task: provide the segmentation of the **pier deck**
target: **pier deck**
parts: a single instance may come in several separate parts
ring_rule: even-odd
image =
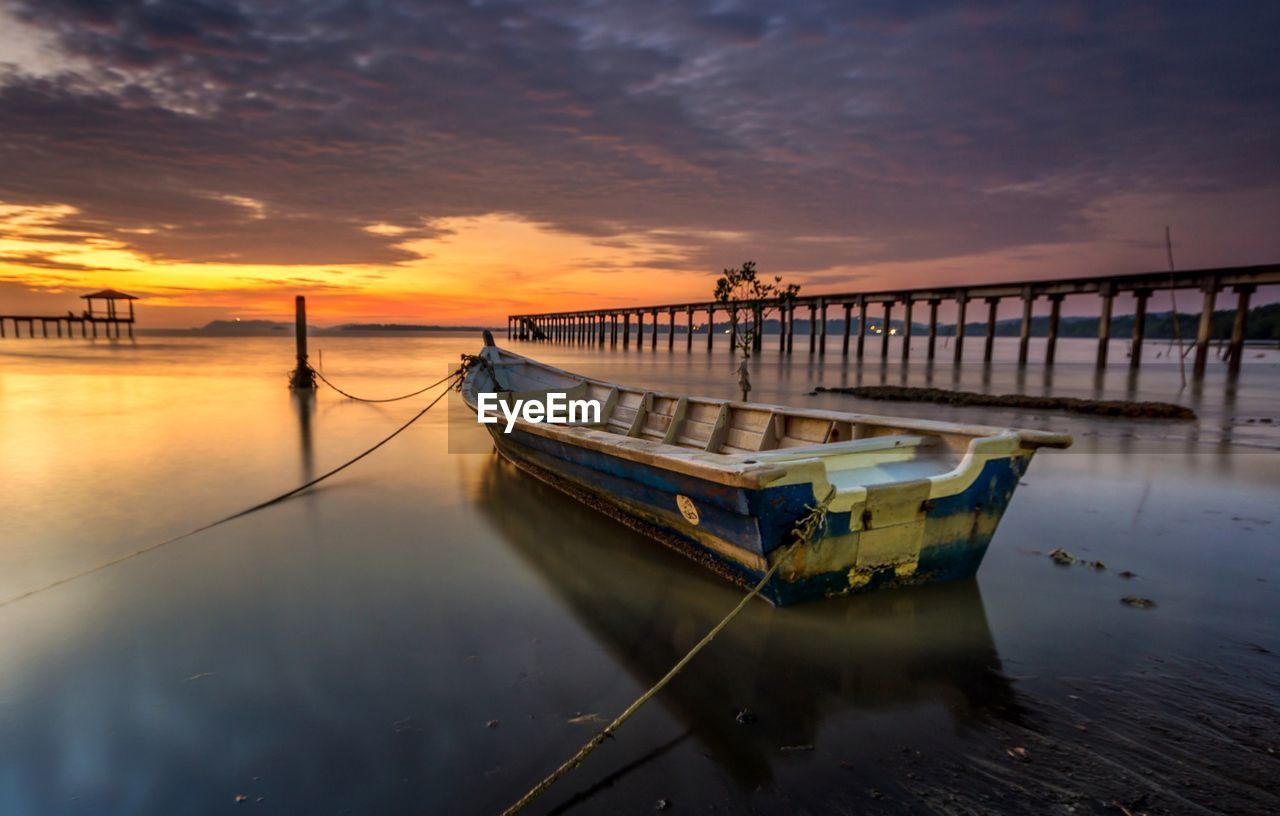
[[[695,313],[706,313],[706,346],[713,349],[715,315],[744,312],[757,317],[763,305],[779,311],[778,352],[792,353],[798,309],[807,311],[809,353],[821,356],[827,352],[827,323],[831,307],[843,308],[842,354],[850,356],[850,336],[856,337],[854,356],[864,358],[869,308],[875,305],[882,315],[880,358],[888,357],[893,308],[904,305],[902,359],[910,358],[913,308],[928,306],[926,358],[935,359],[939,305],[954,301],[957,312],[951,352],[957,365],[962,361],[968,304],[980,302],[988,306],[983,361],[991,362],[998,305],[1003,299],[1017,299],[1022,305],[1019,338],[1019,364],[1027,364],[1034,304],[1042,298],[1050,304],[1045,364],[1054,364],[1063,300],[1070,296],[1097,296],[1100,300],[1096,366],[1105,369],[1114,299],[1126,293],[1135,298],[1131,368],[1141,366],[1141,344],[1144,337],[1148,298],[1156,291],[1193,290],[1201,295],[1200,319],[1194,340],[1194,377],[1203,377],[1208,362],[1216,295],[1227,290],[1236,294],[1236,307],[1227,356],[1229,372],[1237,374],[1243,354],[1250,300],[1259,286],[1280,284],[1280,264],[1259,265],[952,286],[827,293],[797,296],[788,303],[769,302],[728,304],[709,300],[645,306],[508,315],[508,339],[583,342],[601,346],[629,348],[631,341],[631,317],[637,317],[636,342],[643,347],[646,315],[651,318],[650,346],[657,348],[660,315],[667,317],[667,348],[674,348],[677,312],[685,314],[685,347],[691,350],[696,332]],[[756,350],[763,348],[763,333],[756,333]],[[851,313],[858,309],[856,333]]]

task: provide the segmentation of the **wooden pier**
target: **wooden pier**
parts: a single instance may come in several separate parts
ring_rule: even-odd
[[[631,317],[637,318],[636,343],[643,348],[646,316],[650,318],[650,347],[657,349],[660,317],[666,317],[666,347],[675,348],[678,313],[684,315],[684,344],[691,351],[698,327],[694,315],[706,313],[706,349],[713,349],[716,313],[731,318],[734,311],[756,317],[764,304],[779,311],[778,352],[792,353],[797,315],[807,313],[809,354],[826,355],[829,312],[833,307],[843,310],[842,355],[850,356],[850,336],[856,338],[853,355],[862,360],[868,333],[880,322],[880,359],[887,359],[895,305],[903,306],[901,358],[906,361],[911,355],[912,323],[916,308],[928,307],[926,357],[936,359],[939,305],[954,301],[957,313],[951,353],[956,364],[962,361],[969,304],[987,304],[984,362],[992,361],[998,305],[1005,299],[1021,302],[1018,363],[1028,364],[1034,304],[1042,299],[1051,304],[1044,363],[1054,364],[1063,300],[1071,296],[1092,296],[1100,299],[1096,367],[1106,368],[1114,300],[1120,294],[1131,294],[1136,300],[1129,367],[1140,367],[1148,300],[1154,292],[1187,290],[1201,295],[1201,313],[1194,341],[1194,377],[1205,375],[1212,336],[1212,318],[1217,295],[1228,290],[1238,296],[1227,356],[1228,371],[1237,374],[1243,354],[1250,299],[1259,286],[1280,284],[1280,264],[1263,265],[940,287],[799,295],[788,304],[726,303],[707,301],[508,316],[508,339],[582,343],[613,348],[631,346]],[[756,350],[763,349],[763,332],[755,334]],[[879,320],[867,316],[873,306],[883,315]],[[858,310],[856,332],[851,311]]]
[[[133,302],[138,297],[114,290],[103,290],[80,297],[86,301],[86,307],[79,315],[70,310],[64,315],[0,315],[0,338],[7,337],[7,324],[11,323],[14,338],[22,337],[22,326],[27,328],[27,337],[36,338],[36,323],[40,325],[41,338],[50,338],[50,324],[54,329],[54,337],[64,337],[64,325],[67,338],[75,337],[75,328],[79,328],[81,338],[98,338],[100,326],[105,337],[120,337],[123,328],[132,339],[135,320]],[[127,304],[127,313],[123,313],[116,307],[119,300]],[[95,301],[100,301],[104,304],[99,310],[95,311]]]

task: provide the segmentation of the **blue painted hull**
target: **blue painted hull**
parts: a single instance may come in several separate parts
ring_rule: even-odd
[[[496,447],[508,459],[576,494],[586,494],[621,513],[645,530],[744,584],[757,583],[774,559],[788,553],[796,523],[808,513],[816,490],[808,483],[752,488],[731,486],[517,429],[509,434],[493,432]],[[817,553],[826,548],[850,553],[846,562],[836,558],[835,568],[781,569],[760,593],[777,606],[794,604],[832,596],[958,580],[976,574],[1000,518],[1032,456],[1030,452],[988,459],[967,488],[945,497],[922,501],[919,514],[898,526],[911,525],[909,535],[917,547],[912,561],[859,567],[856,556],[864,536],[900,535],[893,525],[872,529],[874,520],[854,511],[829,511],[824,528],[810,545]],[[677,509],[680,496],[693,500],[700,515],[695,527]]]

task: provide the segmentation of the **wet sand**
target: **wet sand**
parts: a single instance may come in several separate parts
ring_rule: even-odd
[[[533,812],[651,812],[665,799],[673,812],[1096,813],[1268,812],[1280,809],[1278,587],[1280,357],[1247,360],[1239,387],[1229,392],[1217,371],[1201,390],[1179,391],[1176,367],[1152,363],[1135,380],[1120,366],[1095,379],[1091,343],[1063,342],[1054,372],[1008,364],[843,366],[838,351],[819,362],[798,352],[785,364],[768,348],[757,364],[755,397],[775,402],[1066,430],[1078,436],[1075,448],[1036,456],[975,581],[783,609],[755,603],[674,684],[534,808]],[[737,601],[739,590],[486,454],[446,454],[452,430],[441,413],[315,492],[0,611],[0,813],[495,812],[515,799],[654,681]],[[0,459],[7,463],[0,587],[5,597],[280,492],[364,449],[422,406],[352,404],[327,391],[301,401],[283,389],[290,344],[274,338],[154,339],[122,345],[36,342],[0,347]],[[865,401],[808,390],[862,384],[906,384],[988,392],[1176,401],[1198,411],[1192,423]],[[436,378],[473,342],[459,337],[322,339],[327,375],[360,393],[391,394]],[[736,380],[727,353],[608,352],[524,345],[552,362],[621,381],[728,396]],[[1063,566],[1048,557],[1057,548],[1082,562]],[[1150,597],[1152,608],[1124,605],[1122,597]]]

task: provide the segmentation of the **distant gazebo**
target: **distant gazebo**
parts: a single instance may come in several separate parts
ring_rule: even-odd
[[[107,289],[81,296],[86,302],[87,308],[82,316],[93,325],[96,337],[96,323],[104,323],[109,337],[111,333],[111,327],[115,327],[115,336],[119,337],[121,323],[127,324],[129,337],[133,337],[133,324],[135,320],[133,303],[138,297],[113,289]],[[126,301],[128,308],[127,317],[122,317],[117,307],[117,301]],[[104,311],[95,312],[94,301],[104,301]]]

